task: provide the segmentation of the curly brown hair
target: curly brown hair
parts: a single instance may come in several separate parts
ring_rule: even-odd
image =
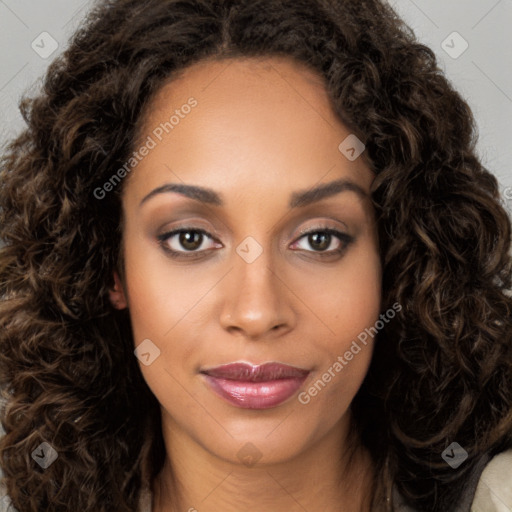
[[[497,180],[476,158],[476,127],[470,108],[444,76],[431,49],[421,44],[390,6],[378,0],[108,0],[96,5],[64,54],[50,65],[40,95],[24,99],[20,107],[28,128],[3,151],[0,173],[0,237],[6,244],[0,251],[0,380],[5,401],[0,418],[6,434],[0,441],[0,462],[8,495],[19,512],[79,510],[85,512],[136,511],[141,489],[159,473],[165,457],[159,403],[146,385],[134,356],[129,313],[112,308],[108,296],[114,270],[122,271],[121,186],[100,201],[93,194],[134,151],[143,111],[157,91],[177,73],[200,60],[280,55],[304,63],[324,78],[333,108],[343,123],[366,144],[365,160],[376,175],[371,192],[377,214],[383,267],[383,309],[398,301],[403,311],[379,332],[369,372],[352,405],[356,428],[376,465],[373,506],[391,512],[393,484],[411,505],[422,511],[447,512],[461,498],[467,478],[484,460],[512,445],[512,348],[510,222],[500,201]],[[32,460],[30,453],[45,440],[59,453],[59,462],[42,471]],[[468,460],[455,471],[443,461],[440,453],[455,440],[468,452]]]

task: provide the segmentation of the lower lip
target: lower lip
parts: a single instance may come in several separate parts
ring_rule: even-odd
[[[206,381],[214,392],[236,407],[250,409],[266,409],[278,406],[296,393],[307,377],[282,379],[263,382],[257,382],[237,381],[205,375]]]

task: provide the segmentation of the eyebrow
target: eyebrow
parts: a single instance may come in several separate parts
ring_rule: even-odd
[[[340,179],[329,183],[317,185],[313,188],[292,193],[289,203],[289,208],[303,207],[346,191],[350,191],[354,192],[363,199],[369,196],[358,184],[346,179]],[[168,183],[154,189],[143,198],[139,206],[141,206],[150,199],[158,195],[168,193],[177,193],[200,202],[217,206],[223,206],[224,202],[222,198],[218,193],[211,189],[193,185],[179,184]]]

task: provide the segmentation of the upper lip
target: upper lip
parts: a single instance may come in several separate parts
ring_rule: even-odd
[[[219,366],[201,371],[201,373],[217,378],[222,378],[232,380],[250,382],[259,382],[291,378],[302,378],[308,375],[310,371],[284,364],[271,362],[258,365],[249,364],[249,363],[238,362]]]

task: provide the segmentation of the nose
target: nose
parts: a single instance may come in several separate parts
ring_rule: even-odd
[[[221,313],[220,320],[222,327],[232,334],[241,334],[249,339],[254,340],[280,336],[294,328],[296,315],[291,302],[293,295],[284,280],[276,271],[272,270],[270,258],[268,252],[264,251],[255,261],[248,263],[236,254],[234,256],[234,266],[225,283],[224,294],[224,301]]]

